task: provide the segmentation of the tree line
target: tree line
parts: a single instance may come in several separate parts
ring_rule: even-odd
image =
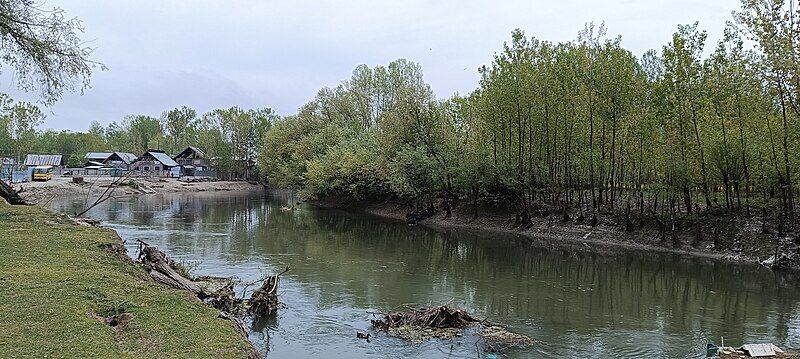
[[[710,45],[698,24],[679,25],[668,44],[638,56],[622,46],[621,37],[607,37],[604,25],[587,24],[572,41],[556,43],[536,38],[516,29],[489,65],[481,66],[479,86],[470,93],[437,100],[417,63],[400,59],[381,67],[358,66],[349,79],[332,88],[324,88],[295,114],[281,118],[270,109],[220,108],[201,115],[187,106],[168,110],[158,117],[137,114],[105,126],[93,122],[88,132],[37,130],[45,115],[34,105],[0,97],[0,143],[5,153],[58,153],[68,155],[70,165],[77,165],[88,151],[123,151],[139,154],[148,149],[161,149],[173,154],[189,144],[199,147],[223,169],[233,170],[245,163],[257,163],[261,175],[273,186],[300,189],[308,198],[343,196],[359,199],[395,197],[425,208],[437,203],[448,209],[457,202],[479,205],[490,204],[513,208],[524,218],[545,210],[581,217],[605,211],[676,216],[714,210],[737,212],[758,208],[776,208],[782,215],[793,216],[797,205],[800,138],[800,12],[793,0],[744,0],[718,42]]]
[[[357,199],[398,197],[424,207],[441,202],[449,211],[450,203],[497,204],[514,208],[524,217],[542,208],[580,216],[606,211],[677,215],[710,210],[740,211],[775,205],[783,215],[792,215],[796,208],[800,147],[800,12],[791,0],[745,0],[717,44],[707,44],[707,34],[695,24],[679,26],[668,44],[638,56],[623,47],[620,37],[607,38],[604,26],[587,25],[573,41],[556,43],[529,36],[517,29],[489,65],[481,67],[479,87],[470,93],[443,100],[435,98],[418,64],[401,59],[378,67],[358,66],[350,78],[334,88],[324,88],[295,114],[275,121],[266,135],[260,158],[269,180],[274,186],[298,188],[309,197],[347,196]]]
[[[74,167],[83,166],[86,152],[127,152],[139,155],[150,149],[162,150],[171,155],[175,155],[188,146],[194,146],[202,150],[208,159],[213,159],[218,170],[228,173],[243,174],[248,171],[247,164],[255,162],[259,148],[263,147],[263,135],[278,117],[271,108],[255,109],[245,109],[238,107],[215,109],[199,116],[194,109],[184,106],[165,111],[159,118],[145,115],[130,115],[119,122],[115,121],[105,126],[95,121],[85,133],[66,130],[38,130],[46,115],[34,104],[23,102],[15,102],[6,96],[0,96],[0,145],[0,155],[24,160],[25,154],[64,154],[68,166]]]

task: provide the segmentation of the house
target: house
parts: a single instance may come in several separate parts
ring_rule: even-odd
[[[180,172],[182,176],[209,175],[209,166],[204,153],[196,147],[190,146],[174,157],[175,162],[180,166],[181,170]]]
[[[174,175],[173,168],[179,168],[179,165],[169,156],[164,151],[156,150],[149,150],[140,156],[130,165],[129,170],[134,171],[143,176],[166,177]]]
[[[113,154],[110,152],[88,152],[84,157],[84,166],[82,167],[96,166],[100,165],[102,168],[102,165],[107,158]]]
[[[105,166],[115,168],[122,168],[127,169],[137,158],[134,154],[130,153],[118,152],[114,152],[103,162]]]
[[[90,167],[119,168],[127,169],[131,163],[133,163],[137,158],[134,154],[122,152],[89,152],[84,157],[85,162],[84,167],[86,168]]]

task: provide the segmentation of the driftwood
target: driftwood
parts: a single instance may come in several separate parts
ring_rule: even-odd
[[[3,180],[0,180],[0,197],[6,200],[9,204],[14,205],[27,205],[28,203],[20,196],[16,190],[15,190]]]
[[[274,314],[281,305],[278,300],[277,293],[278,286],[281,276],[290,270],[288,266],[281,272],[272,276],[267,276],[263,281],[262,286],[253,292],[248,303],[249,307],[247,312],[255,318],[260,318]]]
[[[244,320],[245,315],[249,315],[255,320],[270,315],[274,315],[281,306],[277,295],[280,276],[289,271],[288,265],[282,272],[264,278],[260,287],[254,291],[249,299],[245,300],[236,296],[234,290],[234,280],[230,278],[206,276],[190,278],[176,270],[179,266],[162,251],[138,239],[140,245],[138,260],[148,270],[151,277],[158,282],[170,287],[191,292],[201,300],[220,311],[219,317],[230,320],[233,326],[243,337],[247,338],[248,331]]]
[[[450,339],[461,336],[466,328],[479,326],[480,330],[475,333],[483,340],[486,352],[498,352],[514,346],[524,346],[533,344],[534,340],[524,335],[512,332],[501,326],[488,323],[484,320],[479,320],[463,310],[450,308],[449,303],[441,306],[425,308],[417,308],[406,306],[407,311],[400,312],[394,311],[383,314],[383,319],[371,321],[373,327],[390,335],[396,336],[412,342],[419,343],[429,338]]]
[[[212,295],[214,293],[209,293],[203,290],[200,285],[180,274],[175,270],[176,266],[175,262],[170,259],[160,250],[141,241],[140,241],[140,249],[138,259],[145,267],[149,269],[149,273],[153,279],[162,284],[175,288],[192,292],[200,298],[203,299]]]
[[[170,287],[191,292],[198,298],[219,311],[219,317],[229,320],[231,324],[243,338],[248,339],[248,331],[244,318],[245,312],[253,315],[274,314],[280,304],[277,300],[278,283],[280,275],[287,272],[289,268],[278,274],[266,277],[261,287],[254,292],[250,300],[246,301],[241,298],[237,298],[234,291],[234,282],[231,278],[204,276],[189,278],[177,270],[178,265],[163,252],[139,239],[140,246],[138,260],[148,270],[151,277],[156,281]],[[261,354],[251,346],[249,358],[262,358]],[[256,310],[245,310],[248,304]]]
[[[406,220],[407,224],[412,225],[416,225],[421,221],[431,217],[436,213],[435,206],[431,205],[424,209],[412,212],[406,214]]]
[[[449,328],[462,329],[480,322],[461,309],[452,309],[447,305],[443,305],[438,307],[424,308],[417,309],[413,308],[405,312],[390,312],[384,315],[384,320],[373,320],[372,323],[375,328],[380,330],[387,331],[391,328],[403,326],[409,326],[423,328]]]

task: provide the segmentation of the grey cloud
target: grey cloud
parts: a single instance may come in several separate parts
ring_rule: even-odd
[[[174,106],[187,105],[203,112],[220,106],[272,107],[280,114],[291,114],[324,86],[334,86],[348,76],[357,64],[379,65],[401,57],[421,63],[428,81],[439,97],[448,97],[457,91],[464,94],[475,88],[478,80],[477,67],[490,61],[514,28],[522,28],[530,36],[553,41],[566,41],[574,38],[586,21],[606,22],[610,35],[623,34],[623,44],[636,53],[663,46],[680,23],[701,22],[701,27],[709,31],[709,47],[718,38],[731,11],[739,8],[738,0],[713,0],[701,2],[685,0],[655,1],[608,0],[534,1],[411,0],[400,2],[366,1],[259,1],[251,0],[217,1],[204,0],[192,1],[173,0],[157,1],[51,0],[45,5],[63,7],[69,15],[83,19],[86,37],[96,49],[94,57],[109,66],[110,70],[97,73],[85,95],[68,94],[51,109],[45,127],[85,130],[93,119],[105,124],[131,114],[157,115]],[[35,95],[11,91],[15,98],[35,100]]]

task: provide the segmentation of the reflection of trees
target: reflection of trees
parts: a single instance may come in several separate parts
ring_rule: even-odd
[[[780,285],[774,274],[759,267],[737,265],[701,259],[683,259],[677,255],[631,252],[600,254],[551,246],[509,236],[495,235],[483,236],[467,233],[433,231],[330,211],[322,211],[310,218],[326,237],[304,240],[303,254],[322,262],[319,273],[313,274],[320,282],[348,284],[320,291],[320,302],[335,301],[345,294],[358,307],[377,307],[390,310],[394,305],[409,302],[424,303],[436,298],[455,297],[458,302],[494,318],[529,318],[540,325],[555,325],[565,329],[586,330],[612,327],[638,331],[660,330],[669,334],[684,334],[688,331],[702,331],[714,337],[722,335],[734,342],[755,331],[785,341],[791,323],[799,318],[793,304],[799,293],[793,286]],[[403,264],[402,270],[379,270],[343,264],[352,262],[381,264],[389,266]]]
[[[162,245],[202,260],[234,267],[238,263],[252,267],[292,265],[287,279],[298,282],[301,291],[321,308],[342,306],[388,310],[402,303],[434,303],[456,298],[456,302],[547,342],[563,342],[567,345],[588,345],[567,340],[559,330],[601,336],[610,329],[642,336],[659,333],[685,338],[687,331],[712,338],[725,337],[727,342],[736,343],[765,337],[800,344],[800,338],[789,331],[798,318],[796,278],[780,278],[761,268],[700,259],[686,259],[676,255],[641,252],[599,253],[553,246],[551,242],[513,236],[462,231],[437,231],[340,211],[303,209],[292,213],[279,210],[290,201],[290,196],[278,196],[266,201],[258,195],[212,195],[148,196],[109,204],[107,219],[122,218],[130,223],[151,226],[164,233]],[[263,264],[261,257],[273,258]]]

